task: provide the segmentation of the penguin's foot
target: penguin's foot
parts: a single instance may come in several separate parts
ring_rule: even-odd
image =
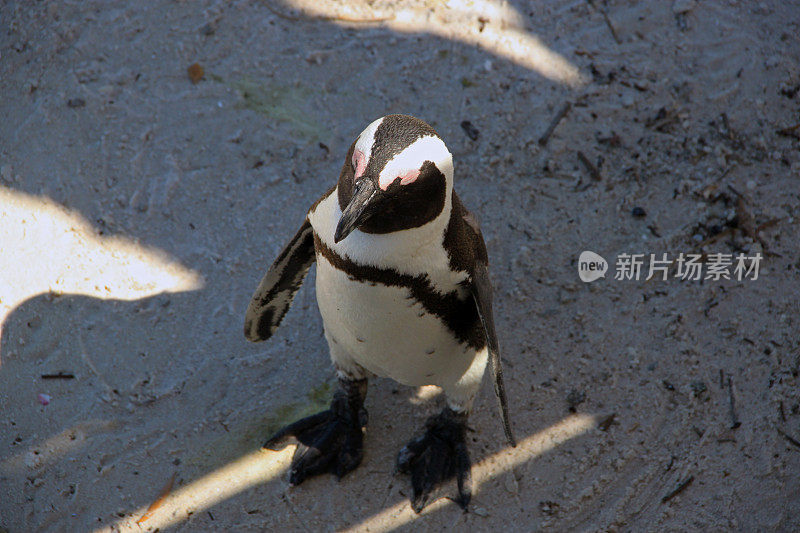
[[[400,472],[411,475],[413,489],[412,508],[419,514],[429,501],[432,492],[444,482],[456,477],[459,494],[455,501],[466,510],[471,497],[471,465],[466,443],[467,414],[456,412],[446,407],[440,414],[430,417],[426,422],[426,433],[410,442],[399,452],[397,459],[397,468]]]
[[[272,450],[278,450],[285,439],[294,438],[298,442],[293,457],[289,477],[290,484],[294,486],[301,484],[305,479],[327,472],[333,473],[339,479],[359,465],[363,457],[363,437],[367,422],[367,413],[363,406],[363,396],[350,394],[340,390],[335,393],[330,409],[300,420],[281,429],[266,442],[263,447]],[[366,379],[363,384],[366,392]]]

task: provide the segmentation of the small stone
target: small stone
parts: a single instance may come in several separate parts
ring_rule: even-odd
[[[190,79],[193,84],[197,84],[204,76],[204,68],[197,63],[195,63],[188,67],[187,72]]]
[[[131,197],[128,203],[130,207],[134,209],[139,212],[143,212],[147,211],[149,207],[148,202],[147,196],[144,192],[137,190]]]
[[[674,14],[681,14],[686,13],[690,11],[694,8],[696,4],[695,0],[675,0],[672,5],[672,10]]]
[[[472,510],[472,512],[476,515],[482,517],[488,517],[489,513],[486,508],[481,507],[477,507]]]
[[[39,453],[36,449],[25,454],[23,461],[26,467],[33,469],[40,466],[42,461]]]
[[[575,412],[578,405],[582,404],[586,399],[586,394],[584,391],[580,391],[576,389],[572,389],[568,394],[566,399],[568,406],[569,412]]]
[[[633,96],[629,94],[626,94],[622,96],[622,105],[627,108],[633,106],[635,102]]]
[[[85,100],[81,98],[72,98],[67,101],[67,106],[71,108],[81,108],[85,106],[86,104]]]
[[[550,501],[541,501],[539,504],[539,508],[542,513],[546,515],[555,515],[558,511],[559,506],[556,502]]]
[[[699,396],[703,393],[707,391],[707,385],[702,381],[695,381],[690,384],[691,391],[692,390],[695,397]]]
[[[638,355],[638,352],[635,347],[631,346],[630,345],[627,349],[628,357],[631,359],[636,359]]]
[[[325,52],[321,51],[314,51],[307,54],[305,59],[308,63],[312,64],[321,65],[323,62]]]
[[[460,125],[462,129],[469,138],[474,141],[478,139],[480,133],[478,129],[468,120],[463,120]]]
[[[639,206],[635,206],[632,210],[631,214],[632,214],[633,217],[638,218],[642,218],[646,217],[646,212],[643,208]]]
[[[513,471],[509,471],[504,477],[503,483],[505,490],[511,494],[515,494],[515,495],[519,493],[519,485]]]

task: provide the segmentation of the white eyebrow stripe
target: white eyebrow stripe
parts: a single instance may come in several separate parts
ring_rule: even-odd
[[[403,175],[412,170],[418,170],[425,161],[430,161],[439,166],[439,162],[450,154],[444,143],[439,137],[432,135],[426,135],[416,140],[386,163],[379,176],[379,187],[384,190],[399,176]]]
[[[360,151],[365,156],[364,169],[368,166],[372,154],[371,153],[374,142],[376,131],[386,117],[382,117],[372,122],[360,135],[355,145],[355,149]]]

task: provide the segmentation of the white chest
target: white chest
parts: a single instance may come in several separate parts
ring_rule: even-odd
[[[353,280],[344,272],[336,268],[324,257],[318,255],[316,291],[318,304],[329,340],[363,367],[378,375],[390,377],[403,384],[415,386],[429,384],[445,386],[456,381],[466,372],[475,355],[474,349],[460,343],[439,318],[431,314],[413,298],[407,288]]]
[[[316,285],[317,299],[328,337],[364,368],[378,375],[387,376],[407,385],[445,385],[456,381],[467,371],[475,356],[475,350],[459,342],[440,318],[428,312],[423,305],[413,298],[409,288],[355,279],[335,266],[322,255],[318,253]],[[369,235],[356,230],[340,243],[333,244],[333,231],[341,214],[335,192],[320,203],[308,216],[312,226],[322,242],[340,258],[348,259],[357,264],[397,272],[408,277],[425,276],[432,287],[443,293],[461,289],[458,284],[467,277],[467,273],[450,271],[446,252],[440,243],[445,224],[439,220],[436,224],[386,235]]]
[[[320,202],[314,210],[309,213],[309,220],[315,232],[324,243],[338,254],[360,264],[393,269],[400,273],[414,276],[426,275],[432,285],[441,292],[450,292],[468,277],[468,273],[449,270],[449,259],[442,243],[444,232],[450,217],[450,206],[446,207],[438,217],[424,226],[383,235],[367,234],[355,229],[346,239],[334,244],[333,234],[342,214],[338,202],[336,189],[331,194]]]

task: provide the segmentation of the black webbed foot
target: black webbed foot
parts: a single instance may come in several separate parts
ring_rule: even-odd
[[[366,393],[366,380],[347,382],[345,388],[336,392],[329,409],[300,420],[281,429],[262,446],[277,451],[285,439],[294,438],[297,442],[297,447],[294,453],[290,470],[289,481],[291,485],[300,485],[305,479],[327,472],[333,473],[339,479],[359,465],[363,456],[363,437],[367,422],[367,413],[363,406],[364,397]]]
[[[432,417],[427,420],[425,434],[411,441],[398,453],[397,468],[402,473],[411,474],[413,490],[412,507],[419,514],[429,501],[432,492],[444,482],[453,478],[457,478],[458,496],[455,501],[466,510],[471,497],[471,465],[466,443],[467,415],[445,408],[441,413]]]

